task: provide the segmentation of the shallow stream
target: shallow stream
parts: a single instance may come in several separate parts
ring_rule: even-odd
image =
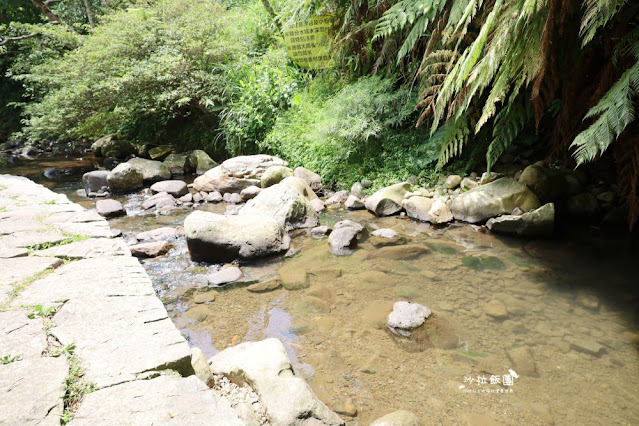
[[[206,275],[222,266],[190,262],[184,236],[172,241],[175,247],[165,256],[143,262],[172,319],[193,346],[198,346],[209,356],[235,343],[272,337],[282,339],[297,370],[308,382],[318,396],[352,425],[364,425],[397,408],[414,412],[424,424],[585,425],[639,424],[639,297],[637,271],[639,253],[627,242],[627,234],[589,227],[565,228],[557,239],[546,241],[494,237],[483,228],[458,223],[440,229],[400,217],[377,218],[365,211],[351,212],[339,209],[322,213],[321,224],[329,225],[346,218],[362,223],[367,229],[392,228],[403,237],[400,246],[379,247],[379,242],[365,236],[353,254],[339,257],[330,253],[325,239],[319,241],[300,229],[292,233],[295,255],[242,264],[246,282],[212,290],[206,288]],[[81,172],[91,167],[93,160],[40,160],[3,167],[0,171],[29,177],[91,209],[96,201],[75,194],[81,186]],[[145,192],[120,197],[130,216],[109,220],[112,228],[122,230],[124,239],[132,239],[136,233],[164,226],[181,226],[190,209],[177,209],[167,217],[140,210]],[[432,309],[435,330],[410,340],[393,337],[384,324],[394,302],[401,300],[415,301]],[[255,282],[266,282],[283,274],[300,278],[302,288],[255,292]],[[52,181],[43,176],[44,168],[54,166],[75,169],[77,173]],[[198,208],[223,213],[226,205],[204,204]]]

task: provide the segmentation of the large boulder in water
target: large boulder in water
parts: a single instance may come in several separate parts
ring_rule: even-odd
[[[311,389],[304,380],[296,375],[283,344],[278,339],[271,338],[258,342],[246,342],[219,352],[208,361],[213,373],[226,376],[236,383],[247,383],[255,390],[264,406],[270,423],[274,425],[315,425],[340,426],[345,424],[343,420],[316,397]]]
[[[286,178],[281,181],[281,183],[287,185],[296,189],[299,193],[305,197],[310,201],[318,199],[318,197],[313,190],[306,181],[302,179],[297,177],[292,176]]]
[[[183,181],[179,180],[164,180],[156,183],[149,188],[154,193],[160,193],[165,192],[174,197],[177,198],[187,194],[188,190],[187,184]]]
[[[218,163],[213,160],[205,151],[201,150],[194,150],[188,154],[188,159],[190,168],[195,171],[196,174],[201,175],[205,173],[209,170],[213,168],[218,166]]]
[[[587,192],[584,192],[570,197],[565,203],[565,211],[571,218],[579,220],[593,220],[599,217],[601,211],[599,203],[595,195]]]
[[[144,183],[151,184],[160,181],[171,179],[171,173],[168,167],[163,162],[134,157],[127,162],[140,172],[142,173]]]
[[[407,182],[402,182],[379,190],[369,197],[366,201],[366,209],[378,216],[388,216],[397,213],[402,210],[402,202],[404,199],[405,194],[411,190],[411,185]]]
[[[99,191],[104,187],[108,186],[107,179],[110,172],[101,170],[96,170],[85,173],[82,178],[84,188],[87,196],[93,193],[97,193]]]
[[[241,156],[232,158],[225,161],[219,166],[208,171],[194,180],[194,190],[208,192],[217,191],[221,193],[225,193],[229,192],[238,193],[251,186],[261,186],[261,178],[266,169],[273,166],[287,166],[288,163],[276,157],[262,154],[261,155]]]
[[[152,148],[148,149],[148,154],[151,160],[161,161],[169,155],[173,150],[173,148],[169,146],[160,146]]]
[[[430,220],[428,214],[433,204],[434,200],[431,198],[420,196],[413,196],[409,198],[402,201],[402,205],[405,209],[407,214],[410,218],[416,219],[425,222]]]
[[[505,214],[510,214],[517,207],[521,208],[524,212],[532,210],[540,207],[540,202],[536,195],[523,184],[512,179],[508,178],[501,178],[485,185],[482,185],[467,192],[459,195],[454,199],[451,205],[451,210],[455,219],[472,223],[479,223],[484,222],[488,219]]]
[[[136,149],[130,142],[120,138],[116,135],[107,135],[97,140],[92,144],[91,149],[96,157],[108,157],[120,159],[123,159],[136,153]]]
[[[128,163],[122,163],[115,167],[109,174],[107,178],[107,183],[112,193],[123,193],[132,192],[143,187],[143,176],[141,172]]]
[[[450,222],[454,219],[450,208],[447,203],[440,199],[434,201],[428,213],[428,221],[434,224],[442,224]]]
[[[243,190],[251,186],[260,186],[260,180],[258,179],[239,178],[231,176],[220,165],[208,171],[194,180],[193,187],[196,191],[213,192],[218,192],[222,194],[229,193],[239,193]]]
[[[267,216],[276,220],[278,224],[287,231],[299,228],[311,228],[317,226],[319,222],[318,215],[308,199],[301,195],[296,188],[280,183],[262,190],[256,197],[251,200],[240,210],[239,215],[250,215]]]
[[[492,218],[487,221],[486,226],[492,231],[496,233],[506,234],[530,237],[540,237],[552,235],[554,228],[555,211],[553,203],[549,203],[537,209],[518,215],[504,215],[496,218]]]
[[[290,238],[274,218],[263,215],[235,215],[229,216],[200,211],[195,211],[185,218],[184,225],[186,240],[192,261],[204,261],[214,263],[231,261],[238,258],[245,259],[257,258],[288,250],[290,243]]]

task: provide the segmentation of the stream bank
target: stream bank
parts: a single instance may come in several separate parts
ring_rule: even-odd
[[[631,424],[637,419],[636,322],[637,297],[631,266],[636,255],[615,233],[583,227],[556,240],[526,240],[495,236],[480,227],[455,223],[442,228],[396,216],[376,217],[363,210],[351,211],[338,206],[319,214],[320,225],[329,226],[346,219],[363,224],[367,233],[350,256],[333,256],[325,239],[314,239],[304,229],[291,232],[291,256],[239,263],[246,278],[239,283],[221,288],[208,288],[208,276],[225,265],[190,261],[185,238],[179,234],[170,240],[174,247],[166,255],[142,261],[175,324],[193,345],[202,347],[207,357],[241,342],[276,337],[282,340],[296,370],[306,378],[317,395],[351,424],[366,424],[391,411],[403,409],[415,412],[423,423],[435,418],[447,425],[490,418],[502,424],[574,424],[588,417],[590,424],[626,423]],[[446,319],[460,339],[450,348],[406,344],[391,337],[385,326],[385,318],[396,300],[408,300],[429,306],[434,313]],[[151,195],[143,191],[114,197],[123,204],[129,216],[110,219],[111,225],[123,231],[124,239],[132,242],[137,234],[163,226],[178,228],[193,208],[176,207],[168,214],[140,208]],[[401,238],[400,247],[419,245],[430,249],[412,258],[392,258],[369,238],[376,228],[393,228]],[[467,378],[503,376],[517,358],[529,366],[515,383],[512,395],[499,392],[504,385],[468,383]],[[302,277],[302,286],[276,287],[255,293],[256,282],[283,278],[281,274]],[[73,194],[80,186],[77,177],[64,191],[90,209],[96,202]],[[224,202],[199,204],[197,209],[221,213],[234,205]],[[580,398],[584,392],[592,398]]]
[[[168,317],[166,310],[155,294],[149,277],[121,239],[115,238],[106,221],[97,214],[69,201],[65,195],[57,194],[22,177],[0,175],[0,309],[0,343],[2,362],[0,366],[0,392],[3,396],[0,424],[102,424],[149,423],[244,424],[227,400],[219,396],[194,375],[190,347]]]

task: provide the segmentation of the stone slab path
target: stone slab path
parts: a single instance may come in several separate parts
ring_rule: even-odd
[[[106,219],[25,178],[0,174],[0,361],[0,425],[60,424],[62,417],[74,416],[70,424],[211,424],[238,425],[242,423],[228,401],[218,396],[193,374],[190,346],[169,318],[163,304],[156,296],[149,277],[122,240],[113,236]],[[79,380],[91,390],[81,402],[75,413],[65,412],[65,398],[70,382]]]

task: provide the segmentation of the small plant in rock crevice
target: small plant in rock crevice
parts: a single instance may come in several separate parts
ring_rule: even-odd
[[[91,237],[84,235],[70,234],[62,232],[62,234],[65,238],[62,240],[51,242],[46,242],[32,245],[27,248],[28,254],[31,255],[40,250],[45,250],[50,248],[69,244],[75,242],[83,241]]]
[[[97,386],[93,383],[84,379],[84,369],[82,368],[81,361],[72,351],[68,352],[64,352],[69,362],[70,369],[66,382],[66,388],[64,398],[64,411],[60,421],[62,425],[69,423],[73,418],[84,396],[97,390]],[[74,343],[66,346],[72,346],[75,348]]]
[[[15,362],[20,361],[23,359],[21,354],[17,355],[6,355],[2,357],[0,357],[0,364],[6,365]]]
[[[67,358],[69,358],[74,355],[76,347],[75,343],[71,343],[67,345],[60,349],[55,349],[50,351],[50,356],[55,357],[59,357],[59,356],[64,354]]]
[[[53,316],[56,312],[57,311],[55,307],[51,307],[45,308],[41,305],[36,305],[33,309],[27,316],[29,319],[42,318],[49,318]]]

